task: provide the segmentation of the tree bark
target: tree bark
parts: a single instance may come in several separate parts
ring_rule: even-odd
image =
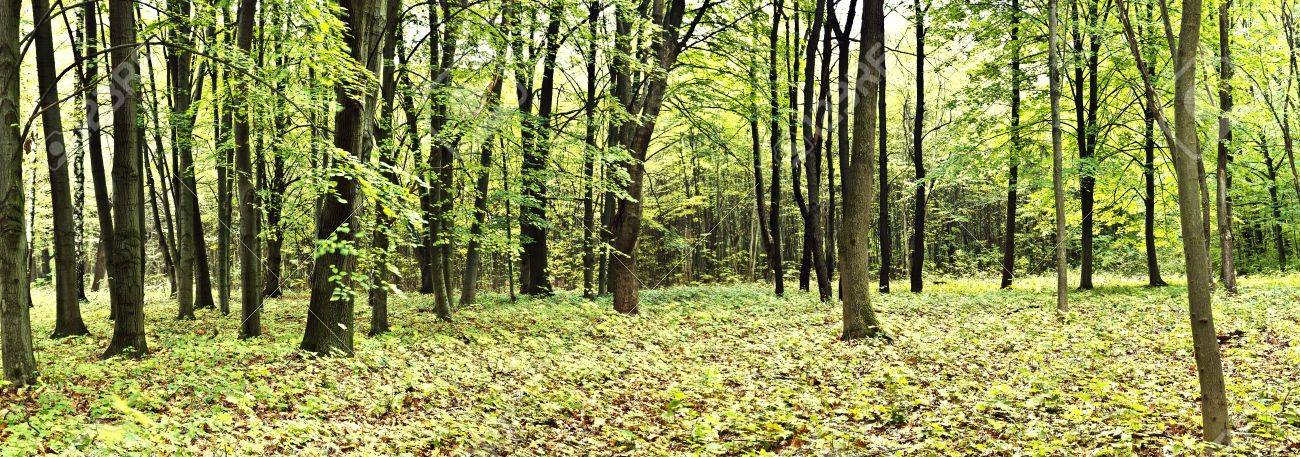
[[[563,12],[556,2],[552,1],[548,9],[548,17],[545,35],[546,44],[543,53],[541,86],[539,90],[536,117],[523,109],[525,116],[522,127],[523,159],[521,166],[521,177],[523,200],[520,206],[520,232],[522,248],[520,290],[525,295],[548,295],[552,293],[548,260],[549,255],[547,210],[548,196],[545,171],[549,158],[551,117],[554,105],[555,87],[555,65],[559,44],[559,36]],[[520,97],[532,97],[530,94],[520,92]],[[531,70],[528,76],[531,80]]]
[[[360,199],[357,178],[347,173],[332,173],[333,198],[325,198],[317,222],[316,239],[335,245],[318,254],[311,278],[311,295],[306,328],[301,349],[321,355],[343,354],[351,355],[353,351],[353,302],[350,291],[357,285],[351,277],[356,267],[356,255],[347,247],[356,243],[357,221],[352,216]],[[345,40],[350,57],[372,73],[377,73],[382,65],[376,50],[379,41],[373,29],[383,25],[385,1],[381,0],[341,0],[339,15],[348,30]],[[335,86],[335,94],[342,107],[335,115],[335,146],[359,161],[363,151],[367,127],[373,119],[373,97],[362,94],[341,82]]]
[[[784,295],[784,277],[785,273],[782,246],[782,232],[780,216],[781,196],[781,164],[783,160],[782,139],[780,120],[780,103],[777,64],[781,18],[783,10],[783,0],[775,0],[771,29],[769,33],[769,70],[768,77],[770,109],[769,127],[771,154],[771,207],[768,216],[769,231],[772,237],[770,262],[773,273],[775,293],[778,297]]]
[[[50,23],[53,18],[48,18],[49,0],[31,0],[33,18],[46,18],[38,21],[34,32],[42,124],[45,142],[47,163],[50,175],[50,194],[52,199],[54,255],[57,272],[56,293],[56,316],[53,338],[89,334],[82,318],[78,298],[81,279],[77,256],[75,225],[73,219],[72,194],[68,168],[67,148],[64,140],[56,72],[53,41]]]
[[[819,297],[823,302],[831,299],[831,288],[828,268],[825,261],[820,202],[820,171],[822,135],[821,122],[825,115],[825,106],[821,98],[816,97],[814,90],[816,75],[818,48],[822,41],[818,36],[822,33],[823,21],[827,0],[816,0],[808,42],[805,48],[803,92],[803,152],[795,156],[796,162],[802,164],[807,186],[805,205],[801,207],[803,211],[805,238],[804,251],[816,276]],[[829,89],[829,81],[824,78],[825,88]]]
[[[240,252],[241,338],[251,338],[261,335],[261,323],[262,291],[259,283],[263,268],[261,256],[261,225],[260,202],[254,182],[252,156],[250,141],[250,123],[251,112],[248,101],[244,96],[248,91],[247,78],[240,78],[236,83],[236,99],[232,107],[234,111],[235,169],[239,200],[240,227],[239,234]],[[250,53],[255,19],[258,13],[258,0],[240,0],[236,28],[236,45],[244,53]]]
[[[138,117],[139,69],[137,58],[136,20],[132,2],[128,0],[110,0],[109,8],[112,79],[111,85],[116,103],[113,111],[114,147],[112,176],[113,186],[113,252],[109,259],[110,281],[110,293],[117,295],[113,336],[103,356],[127,355],[142,358],[148,351],[144,327],[144,203],[142,178],[143,156],[137,126]]]
[[[21,64],[19,38],[20,0],[0,0],[0,74],[12,75],[0,79],[0,356],[5,379],[19,386],[35,383],[37,378],[34,356],[29,311],[30,301],[26,262],[28,248],[24,224],[25,204],[22,167],[25,153],[19,126],[20,92],[19,68]]]
[[[389,185],[399,185],[400,181],[397,172],[397,148],[392,135],[395,122],[396,73],[397,67],[395,60],[399,42],[404,41],[400,12],[401,1],[386,1],[382,34],[382,71],[380,81],[380,112],[374,135],[374,142],[379,149],[380,173]],[[371,276],[373,283],[368,295],[368,302],[371,308],[370,337],[388,332],[390,327],[388,316],[389,288],[394,276],[390,271],[390,257],[395,247],[389,237],[389,229],[395,222],[386,206],[383,197],[375,200],[375,225],[372,229],[372,242],[376,253]],[[279,280],[277,271],[275,281]]]
[[[1022,77],[1020,69],[1021,62],[1020,17],[1021,13],[1019,0],[1011,0],[1011,44],[1012,48],[1011,67],[1011,92],[1010,147],[1009,158],[1007,206],[1004,232],[1001,280],[1000,287],[1004,289],[1011,287],[1015,275],[1017,215],[1019,167],[1022,140],[1020,131],[1021,115],[1021,94],[1020,90]]]
[[[1061,125],[1060,120],[1060,104],[1061,88],[1059,59],[1058,0],[1049,0],[1049,78],[1051,105],[1051,131],[1053,154],[1053,181],[1056,231],[1055,238],[1055,253],[1057,280],[1057,310],[1063,312],[1068,309],[1067,296],[1068,281],[1067,277],[1064,202],[1064,192],[1062,176],[1063,162]]]
[[[172,108],[170,125],[173,129],[173,151],[178,159],[173,185],[176,189],[176,247],[179,255],[176,261],[178,319],[194,319],[194,289],[196,246],[195,222],[198,209],[193,165],[192,141],[193,119],[190,112],[191,96],[190,89],[191,57],[185,48],[189,46],[190,32],[189,22],[190,8],[188,0],[168,0],[169,40],[178,44],[179,49],[171,49],[166,54],[167,68],[171,85]]]
[[[1229,293],[1237,293],[1237,287],[1234,254],[1235,250],[1232,200],[1230,196],[1232,181],[1229,166],[1232,160],[1233,134],[1230,116],[1233,109],[1233,96],[1231,83],[1233,76],[1231,49],[1231,21],[1230,14],[1233,0],[1225,0],[1220,4],[1218,21],[1219,43],[1219,131],[1218,152],[1216,164],[1216,201],[1220,242],[1221,275],[1224,287]]]
[[[925,106],[925,20],[921,0],[914,0],[914,7],[916,34],[916,88],[917,104],[914,118],[912,159],[915,172],[915,190],[910,259],[910,290],[916,294],[923,290],[923,269],[925,258],[926,182],[926,172],[923,157],[923,149]]]
[[[856,96],[857,109],[854,114],[851,157],[847,168],[842,168],[844,179],[843,218],[845,227],[869,227],[871,223],[871,205],[873,201],[873,130],[876,124],[876,106],[873,102],[878,100],[884,69],[884,11],[883,0],[866,0],[861,23],[861,37]],[[841,230],[839,243],[841,266],[843,328],[840,339],[847,340],[881,336],[883,332],[871,306],[869,267],[870,244],[866,230]]]

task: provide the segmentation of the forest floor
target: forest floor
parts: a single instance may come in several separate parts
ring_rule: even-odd
[[[791,454],[843,455],[1022,454],[1045,455],[1183,455],[1197,452],[1199,429],[1198,393],[1183,287],[1143,288],[1138,281],[1102,277],[1099,290],[1071,293],[1072,310],[1063,317],[1054,312],[1049,280],[1030,278],[1008,292],[995,290],[995,280],[955,280],[931,286],[925,294],[896,293],[874,299],[892,341],[839,342],[839,308],[800,293],[781,300],[759,285],[681,287],[644,292],[640,317],[617,316],[606,301],[587,302],[572,294],[512,303],[491,295],[481,304],[457,310],[455,323],[437,322],[425,297],[411,295],[394,301],[392,334],[366,338],[368,308],[359,304],[357,347],[353,358],[312,358],[297,350],[306,307],[303,295],[268,301],[263,322],[266,335],[250,341],[237,340],[237,318],[201,310],[197,321],[176,322],[174,307],[162,292],[151,293],[147,326],[151,354],[143,360],[98,360],[110,332],[103,292],[83,308],[93,336],[50,341],[54,313],[50,290],[37,290],[34,317],[40,385],[0,392],[0,454],[60,453],[115,454],[361,454],[536,455]],[[1235,435],[1231,455],[1297,455],[1300,443],[1300,276],[1246,278],[1238,297],[1215,296]]]

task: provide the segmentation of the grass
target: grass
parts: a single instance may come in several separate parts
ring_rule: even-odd
[[[306,312],[303,295],[268,301],[263,320],[266,336],[250,341],[237,340],[238,319],[202,310],[197,321],[177,322],[171,301],[157,290],[150,294],[147,325],[152,353],[145,360],[97,359],[111,333],[102,292],[83,308],[93,336],[50,341],[54,308],[49,290],[38,290],[34,318],[40,385],[0,392],[0,454],[299,454],[592,455],[737,454],[897,455],[1185,455],[1200,451],[1198,395],[1183,288],[1143,289],[1138,281],[1104,277],[1097,291],[1071,293],[1072,310],[1062,317],[1053,312],[1050,280],[1030,278],[1008,292],[995,290],[995,281],[956,280],[931,286],[925,294],[896,293],[877,298],[876,305],[894,342],[838,343],[839,309],[802,293],[778,300],[760,285],[682,287],[645,292],[640,317],[613,314],[607,300],[589,303],[571,294],[512,303],[490,296],[480,305],[458,310],[454,324],[437,322],[425,297],[411,295],[394,301],[392,334],[368,339],[367,307],[358,305],[358,349],[354,358],[314,358],[297,351]],[[1300,443],[1300,276],[1244,279],[1239,297],[1216,296],[1216,319],[1221,335],[1236,437],[1230,455],[1296,455]]]

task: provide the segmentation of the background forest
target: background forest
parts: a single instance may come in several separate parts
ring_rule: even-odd
[[[1190,452],[1242,432],[1245,453],[1296,449],[1300,411],[1284,382],[1300,361],[1295,349],[1294,277],[1288,275],[1300,245],[1300,184],[1292,129],[1300,96],[1300,31],[1288,0],[996,0],[992,1],[716,0],[234,0],[195,2],[0,0],[0,198],[0,291],[5,372],[13,407],[1,409],[0,433],[18,454],[69,449],[185,449],[184,433],[212,434],[266,413],[287,387],[242,400],[243,380],[187,378],[185,401],[222,405],[201,433],[149,418],[176,415],[150,398],[61,393],[80,400],[51,407],[43,395],[106,378],[105,365],[156,354],[125,371],[148,378],[209,339],[213,373],[270,359],[280,374],[349,362],[361,373],[388,362],[392,346],[439,334],[446,346],[502,349],[493,328],[513,329],[526,339],[552,330],[581,346],[617,339],[611,358],[633,350],[624,339],[678,348],[701,326],[754,320],[708,336],[714,344],[737,344],[746,328],[810,357],[867,350],[904,370],[915,370],[919,336],[939,338],[948,299],[967,339],[1009,324],[974,312],[984,303],[1020,325],[1054,325],[1049,310],[1045,276],[1054,272],[1061,327],[1106,315],[1098,334],[1140,321],[1160,329],[1121,344],[1177,355],[1157,361],[1126,355],[1170,383],[1148,388],[1149,398],[1197,389],[1167,372],[1199,368],[1201,397],[1146,407],[1116,438],[1116,452]],[[1032,444],[1003,437],[1061,429],[991,427],[984,422],[945,424],[966,440],[926,441],[919,423],[939,373],[889,372],[880,379],[888,403],[851,412],[815,407],[795,421],[734,424],[735,437],[719,431],[653,434],[630,420],[620,432],[602,427],[621,408],[607,397],[572,428],[597,432],[597,441],[524,448],[538,455],[615,447],[635,453],[689,452],[748,453],[859,449],[1000,454],[1012,449],[1060,449],[1113,430],[1092,430]],[[502,453],[484,443],[540,444],[556,437],[519,424],[520,436],[449,430],[404,452]],[[866,387],[844,371],[829,374],[827,391],[781,391],[779,398],[851,395]],[[256,453],[289,452],[305,444],[267,439],[252,448],[210,437],[200,448]],[[841,340],[875,337],[870,348],[794,343],[790,335],[830,334],[842,315]],[[1144,319],[1136,304],[1178,302],[1184,294],[1193,320],[1189,338],[1184,310]],[[465,364],[424,345],[398,365]],[[575,398],[591,389],[564,360],[556,382]],[[775,370],[749,348],[735,348],[738,359],[725,370]],[[896,428],[880,443],[845,431],[862,421]],[[661,422],[690,416],[688,394],[674,390]],[[991,357],[949,341],[951,369]],[[658,323],[644,329],[584,306],[591,304]],[[1077,335],[1054,333],[1035,355],[1077,344]],[[338,443],[347,430],[315,429],[305,443]],[[1215,331],[1210,297],[1227,304],[1228,330]],[[681,363],[686,374],[709,369],[653,350],[652,364]],[[306,361],[294,348],[318,355],[356,355],[358,362]],[[354,442],[340,451],[399,452],[385,443]],[[1047,415],[1110,424],[1117,416],[1085,417],[1055,407]],[[1009,379],[1003,369],[984,366],[959,377]],[[64,430],[110,418],[126,423],[75,434]],[[315,411],[343,415],[354,404],[327,402]],[[465,391],[475,408],[500,399]],[[528,350],[582,353],[531,341]],[[179,434],[153,443],[139,437],[162,430]],[[1002,336],[993,347],[1018,345],[1026,335]],[[729,394],[710,398],[720,406],[746,401]],[[991,402],[980,413],[1008,422]],[[864,359],[836,369],[871,370]],[[678,333],[652,333],[666,319]],[[91,405],[90,417],[60,413]],[[1046,369],[1053,386],[1069,374]],[[1102,408],[1133,406],[1110,396]],[[493,414],[475,409],[454,422]],[[850,425],[817,422],[831,413]],[[1188,417],[1202,410],[1201,434]],[[528,357],[496,354],[517,366]],[[1056,391],[1047,403],[1069,403]]]

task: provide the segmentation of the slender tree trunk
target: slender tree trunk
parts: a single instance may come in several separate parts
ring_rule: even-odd
[[[1271,211],[1271,224],[1273,236],[1276,241],[1276,250],[1279,270],[1287,270],[1288,256],[1285,237],[1283,235],[1283,221],[1278,187],[1278,169],[1282,165],[1273,159],[1266,141],[1261,139],[1260,144],[1265,164],[1266,177],[1268,181],[1269,207]]]
[[[386,1],[382,33],[382,62],[380,106],[374,137],[379,153],[381,173],[388,185],[397,185],[401,182],[397,172],[397,147],[392,134],[395,123],[396,74],[397,70],[395,59],[399,44],[404,38],[400,14],[401,1]],[[372,230],[372,240],[376,255],[371,275],[374,282],[369,291],[368,300],[371,310],[371,325],[368,335],[373,336],[387,332],[390,328],[388,316],[389,288],[394,276],[390,271],[390,258],[395,247],[389,238],[389,228],[396,222],[387,209],[383,197],[375,200],[375,226]],[[279,280],[277,271],[275,281]]]
[[[782,244],[783,235],[780,218],[781,196],[781,164],[783,160],[782,139],[780,120],[780,103],[777,64],[781,18],[783,11],[783,0],[775,0],[772,23],[769,35],[769,70],[768,77],[770,109],[769,128],[772,158],[771,163],[771,207],[768,216],[769,231],[772,238],[770,263],[773,270],[775,294],[781,297],[784,293],[784,266]]]
[[[821,122],[825,114],[825,106],[815,94],[814,88],[818,50],[827,0],[816,0],[809,37],[805,50],[803,92],[803,152],[794,157],[800,158],[797,163],[802,164],[807,182],[807,193],[805,203],[802,207],[804,219],[805,241],[804,252],[810,263],[811,268],[816,275],[819,297],[823,302],[831,299],[831,285],[823,249],[820,200]],[[829,81],[825,80],[824,88],[829,89]]]
[[[861,28],[860,61],[857,79],[856,110],[853,121],[853,144],[849,166],[843,169],[844,177],[843,219],[846,227],[869,227],[871,223],[871,205],[873,201],[873,131],[878,113],[874,112],[883,80],[884,39],[884,13],[883,0],[867,0],[864,5]],[[884,335],[871,307],[869,264],[870,245],[866,230],[841,230],[839,243],[843,292],[843,318],[842,341]]]
[[[1152,287],[1162,287],[1168,285],[1161,277],[1157,255],[1155,232],[1156,191],[1155,172],[1155,143],[1154,126],[1155,120],[1154,107],[1144,101],[1144,151],[1145,155],[1143,165],[1144,185],[1144,240],[1148,278],[1148,285]]]
[[[254,182],[249,122],[252,114],[249,101],[241,95],[247,93],[248,84],[245,78],[240,78],[236,83],[236,99],[232,107],[234,112],[235,171],[239,198],[240,290],[242,311],[240,337],[245,339],[262,335],[260,322],[262,299],[262,292],[259,281],[263,266],[261,256],[261,225],[260,202]],[[258,13],[257,0],[240,0],[238,12],[236,38],[237,47],[245,53],[250,53],[255,19]]]
[[[1055,249],[1057,281],[1057,310],[1063,312],[1068,309],[1067,296],[1068,282],[1065,250],[1066,246],[1065,235],[1064,192],[1062,175],[1063,167],[1062,137],[1060,118],[1060,102],[1061,88],[1059,59],[1060,47],[1059,43],[1058,0],[1049,0],[1049,76],[1051,107],[1051,131],[1053,154],[1053,181],[1056,231],[1055,238]]]
[[[25,204],[22,170],[25,152],[20,130],[20,80],[18,76],[21,64],[19,38],[20,0],[0,0],[0,74],[12,75],[0,78],[0,357],[3,363],[4,379],[18,386],[35,383],[37,378],[29,313],[30,299],[27,279],[26,258],[28,249],[24,224]]]
[[[1010,149],[1009,156],[1007,207],[1004,230],[1001,287],[1005,289],[1011,286],[1015,276],[1016,244],[1019,166],[1022,139],[1020,130],[1021,114],[1021,78],[1020,5],[1019,0],[1012,0],[1011,7],[1011,87]]]
[[[43,130],[45,140],[47,163],[50,175],[50,191],[52,202],[55,261],[57,271],[55,328],[52,336],[56,338],[89,333],[81,317],[78,295],[81,278],[78,266],[75,226],[73,220],[72,194],[68,168],[67,149],[64,140],[54,55],[53,41],[50,23],[52,19],[38,20],[34,35]],[[49,10],[49,0],[32,0],[33,18],[45,18]]]
[[[585,122],[584,143],[586,147],[584,155],[584,196],[582,204],[583,232],[582,239],[583,259],[583,297],[590,299],[595,298],[597,291],[594,283],[596,263],[595,250],[596,223],[595,216],[595,179],[597,156],[600,152],[596,143],[596,137],[598,125],[595,116],[598,92],[597,58],[600,13],[602,9],[599,0],[591,0],[588,6],[588,31],[590,35],[590,43],[585,55],[587,80],[586,89],[587,95],[584,108]],[[488,170],[484,167],[483,174]]]
[[[476,177],[474,201],[474,219],[470,228],[470,237],[467,247],[465,269],[463,274],[460,303],[463,306],[475,303],[478,283],[481,267],[481,246],[488,210],[487,202],[492,162],[491,138],[489,138],[479,150],[479,166]],[[493,113],[499,108],[503,81],[503,69],[499,66],[489,87],[486,108],[486,112]]]
[[[926,181],[926,172],[923,157],[924,120],[926,107],[925,102],[925,20],[921,0],[914,0],[914,7],[916,34],[916,86],[917,104],[914,118],[913,137],[913,166],[915,170],[915,190],[913,220],[913,229],[911,238],[910,269],[910,287],[912,292],[919,293],[923,288],[923,269],[925,258]]]
[[[109,357],[121,354],[139,358],[148,352],[144,327],[144,205],[142,175],[142,152],[138,127],[138,78],[111,78],[116,103],[113,112],[114,126],[113,185],[114,249],[109,262],[111,293],[117,295],[113,336],[104,355]],[[136,21],[132,2],[128,0],[109,0],[111,66],[116,74],[140,74],[137,59]]]
[[[1233,109],[1233,97],[1231,83],[1233,76],[1231,49],[1230,12],[1233,0],[1226,0],[1220,3],[1218,20],[1219,42],[1219,109],[1219,134],[1216,176],[1216,201],[1220,242],[1221,272],[1224,288],[1230,293],[1237,293],[1235,262],[1235,251],[1232,201],[1230,195],[1232,178],[1228,167],[1232,160],[1233,136],[1230,114]]]
[[[169,40],[178,44],[182,48],[169,50],[166,54],[167,71],[171,85],[171,119],[173,150],[178,161],[173,182],[176,207],[176,249],[179,255],[175,262],[177,282],[178,319],[194,319],[194,289],[196,244],[195,224],[197,208],[197,199],[192,197],[196,191],[193,166],[192,141],[193,121],[189,113],[191,101],[190,84],[190,71],[191,59],[185,48],[189,46],[190,33],[189,20],[190,6],[187,0],[168,0]]]

